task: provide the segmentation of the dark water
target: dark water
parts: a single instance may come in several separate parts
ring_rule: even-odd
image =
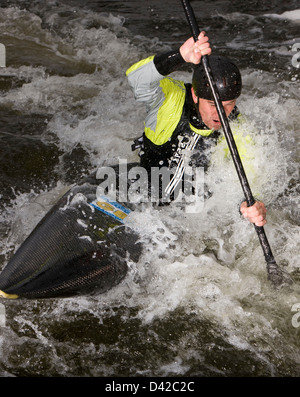
[[[200,26],[207,31],[215,52],[232,56],[239,65],[243,74],[244,88],[239,107],[249,120],[242,133],[253,140],[245,166],[254,193],[264,200],[269,210],[269,221],[266,230],[277,261],[293,276],[295,282],[290,289],[274,291],[268,282],[261,250],[252,227],[240,219],[237,208],[242,195],[231,162],[224,160],[225,143],[217,148],[207,180],[213,194],[200,214],[191,218],[172,205],[164,211],[147,211],[136,215],[145,227],[140,231],[145,241],[145,251],[138,264],[130,263],[129,275],[120,286],[100,296],[33,301],[2,301],[6,312],[5,325],[0,328],[0,376],[133,376],[206,376],[300,376],[298,307],[300,303],[299,284],[299,223],[299,69],[292,62],[299,42],[300,9],[297,1],[274,1],[191,1]],[[146,56],[178,46],[190,35],[180,1],[2,1],[0,11],[0,42],[6,46],[6,68],[0,68],[0,268],[4,267],[11,255],[49,208],[67,187],[102,164],[116,164],[120,158],[136,161],[136,154],[131,152],[131,142],[143,129],[144,107],[136,104],[127,84],[124,71],[134,62]],[[190,79],[189,67],[174,76],[186,81]]]

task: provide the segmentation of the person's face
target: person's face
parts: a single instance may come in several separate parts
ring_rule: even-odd
[[[220,129],[221,125],[216,107],[214,101],[209,100],[201,98],[199,98],[199,110],[202,120],[208,128],[215,130]],[[222,102],[227,118],[234,108],[236,104],[236,99],[228,101],[224,101]],[[192,88],[192,94],[194,102],[197,103],[197,97]]]

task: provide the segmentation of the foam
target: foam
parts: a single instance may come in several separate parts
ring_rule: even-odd
[[[300,23],[300,9],[294,9],[296,10],[287,11],[281,14],[264,14],[264,16],[265,16],[277,19],[285,19],[298,23]]]

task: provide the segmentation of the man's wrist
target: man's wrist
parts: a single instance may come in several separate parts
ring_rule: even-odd
[[[185,64],[185,61],[182,56],[178,48],[177,50],[173,50],[166,53],[159,54],[154,57],[154,63],[156,67],[156,68],[160,74],[165,76],[177,70],[183,65]]]

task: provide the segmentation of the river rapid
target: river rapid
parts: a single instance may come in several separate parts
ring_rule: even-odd
[[[242,131],[248,149],[244,165],[254,195],[264,201],[268,209],[268,222],[265,229],[276,260],[292,277],[294,284],[276,291],[268,281],[263,253],[253,226],[241,218],[238,209],[243,195],[233,164],[226,155],[226,144],[222,141],[212,153],[211,165],[204,179],[211,193],[198,213],[188,214],[175,204],[162,208],[147,208],[134,214],[145,249],[138,263],[129,263],[128,275],[121,284],[104,294],[61,299],[1,301],[0,354],[0,377],[38,376],[43,377],[228,377],[232,376],[263,377],[300,376],[300,263],[298,250],[300,246],[299,97],[300,10],[298,1],[207,1],[191,1],[200,25],[209,35],[213,51],[233,58],[242,70],[243,91],[237,105],[247,120]],[[138,161],[137,153],[131,151],[132,140],[142,134],[145,108],[135,102],[124,73],[136,61],[153,54],[177,47],[191,34],[180,1],[114,1],[52,0],[48,1],[2,0],[0,6],[0,42],[6,46],[6,67],[0,68],[0,268],[4,267],[11,256],[38,222],[67,188],[100,166],[117,164],[119,160]],[[192,78],[189,66],[171,76],[188,82]]]

